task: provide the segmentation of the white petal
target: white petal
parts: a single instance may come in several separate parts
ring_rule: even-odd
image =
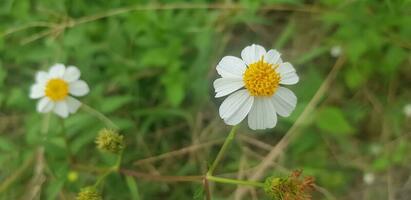
[[[75,81],[79,79],[81,74],[79,69],[77,67],[73,66],[69,66],[65,71],[64,76],[63,74],[63,79],[67,81],[67,82],[71,82]]]
[[[40,83],[39,83],[32,85],[30,91],[30,98],[35,99],[37,99],[43,97],[45,95],[44,92],[45,89],[43,88],[45,87],[44,84]]]
[[[49,77],[52,78],[62,78],[65,72],[65,66],[63,64],[59,64],[59,63],[54,65],[50,68],[49,73]]]
[[[232,94],[225,99],[221,105],[219,109],[219,113],[221,118],[223,118],[225,122],[229,125],[235,125],[241,122],[247,115],[249,111],[250,110],[254,100],[254,97],[249,95],[249,93],[244,89],[245,90],[240,90]]]
[[[242,50],[241,55],[242,58],[247,65],[253,64],[254,63],[258,61],[266,54],[266,50],[262,46],[254,44],[251,45],[246,47]]]
[[[264,59],[266,62],[274,65],[275,64],[281,64],[282,61],[280,57],[282,55],[276,50],[272,49],[270,50],[265,54]]]
[[[45,113],[49,112],[53,109],[55,104],[47,97],[44,97],[38,102],[37,107],[37,111],[41,113]]]
[[[56,104],[54,108],[54,113],[55,113],[61,117],[64,118],[68,117],[69,113],[69,109],[66,101],[58,101],[60,102],[56,102]]]
[[[241,105],[235,113],[228,118],[224,119],[225,123],[229,125],[236,125],[240,123],[247,115],[249,113],[252,106],[255,98],[253,96],[249,96],[245,102]]]
[[[226,56],[222,58],[222,59],[218,64],[216,68],[219,75],[220,75],[223,77],[242,77],[244,72],[246,71],[246,66],[244,62],[239,58],[232,56]]]
[[[297,98],[294,93],[290,90],[286,88],[282,87],[279,87],[272,98],[272,102],[274,107],[276,111],[279,115],[284,117],[288,117],[295,108],[297,103]]]
[[[86,82],[82,80],[79,80],[69,83],[69,93],[75,96],[83,96],[89,93],[89,88]]]
[[[253,105],[248,116],[248,124],[250,128],[254,130],[271,128],[275,127],[275,126],[277,122],[277,117],[274,106],[271,102],[271,101],[270,97],[256,97]]]
[[[216,79],[213,84],[215,89],[216,95],[215,97],[221,97],[230,94],[235,91],[243,87],[244,85],[244,83],[242,79],[240,78],[218,78],[220,79]]]
[[[70,113],[74,113],[77,112],[77,111],[82,104],[81,102],[76,99],[69,96],[69,98],[68,96],[66,100],[67,102],[68,108]]]
[[[280,75],[281,81],[280,79],[280,84],[290,85],[298,83],[299,79],[298,74],[297,76],[296,71],[294,68],[290,63],[286,62],[286,63],[279,64],[281,65],[277,68],[277,71]]]
[[[43,83],[47,81],[49,76],[47,72],[42,71],[38,71],[36,74],[36,82],[39,83]]]

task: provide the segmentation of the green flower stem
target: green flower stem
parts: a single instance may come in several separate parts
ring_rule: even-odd
[[[62,129],[62,132],[65,144],[67,151],[68,157],[68,161],[71,162],[73,161],[73,155],[71,149],[69,145],[69,141],[66,130],[65,125],[64,119],[60,118],[61,125]]]
[[[216,182],[230,184],[241,185],[257,187],[264,187],[264,183],[260,182],[249,181],[243,180],[232,179],[217,177],[210,175],[208,175],[206,176],[207,180],[208,180]]]
[[[119,154],[115,165],[114,168],[115,171],[118,171],[120,168],[123,155],[123,151],[125,150],[121,150]]]
[[[81,107],[83,110],[94,116],[104,123],[107,126],[116,130],[119,130],[119,127],[111,120],[102,113],[95,109],[83,103]],[[94,186],[94,187],[98,187],[107,176],[113,172],[118,172],[120,168],[123,155],[123,150],[120,150],[122,151],[118,154],[116,163],[110,168],[101,175],[97,180]]]
[[[103,114],[95,109],[91,107],[86,104],[82,103],[82,104],[81,108],[85,111],[94,116],[103,122],[107,126],[114,129],[119,130],[118,126],[112,121],[107,117]]]
[[[51,114],[49,113],[48,113],[44,116],[42,126],[40,131],[41,131],[42,136],[45,137],[42,139],[46,139],[46,135],[47,135],[49,129],[50,123]]]
[[[227,150],[228,147],[234,139],[236,134],[237,126],[233,126],[229,134],[225,140],[223,145],[220,150],[216,158],[213,163],[209,169],[207,173],[207,176],[211,176],[219,163],[222,159],[224,155]]]
[[[109,169],[105,172],[99,177],[94,185],[95,188],[97,188],[108,175],[114,171],[115,171],[114,168],[111,168]]]
[[[95,187],[97,188],[101,183],[110,173],[114,172],[118,172],[120,168],[122,159],[123,152],[122,150],[118,156],[117,155],[117,160],[115,164],[116,165],[114,165],[110,168],[105,171],[97,180],[94,186]]]

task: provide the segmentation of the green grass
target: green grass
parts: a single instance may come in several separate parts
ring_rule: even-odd
[[[218,116],[218,107],[222,100],[214,98],[212,83],[217,76],[215,66],[224,55],[239,56],[244,47],[253,43],[280,50],[284,59],[294,64],[301,82],[291,87],[299,99],[296,110],[289,118],[280,118],[275,129],[254,132],[243,122],[234,141],[214,174],[237,179],[237,174],[243,174],[242,180],[253,176],[255,170],[305,110],[305,116],[293,131],[296,137],[292,137],[259,180],[272,175],[287,175],[291,170],[302,169],[306,175],[315,176],[316,184],[325,189],[314,193],[314,199],[408,199],[411,153],[411,117],[404,116],[403,107],[411,102],[411,2],[407,0],[366,1],[345,1],[331,0],[309,1],[298,0],[224,1],[199,0],[187,2],[181,1],[107,1],[3,0],[0,4],[0,199],[24,199],[41,185],[39,199],[73,199],[80,189],[94,183],[103,169],[116,163],[116,157],[97,151],[94,141],[98,131],[106,125],[83,110],[66,119],[63,128],[57,116],[51,116],[46,138],[41,133],[44,116],[35,111],[36,101],[29,99],[28,94],[36,71],[47,69],[56,62],[78,66],[91,89],[90,95],[79,99],[104,114],[118,126],[127,141],[121,168],[135,172],[135,176],[113,173],[107,176],[102,185],[104,199],[204,199],[201,181],[188,181],[183,177],[203,175],[207,172],[230,129]],[[213,199],[234,199],[236,186],[217,183],[211,185]],[[39,147],[44,147],[44,182],[36,178],[35,166],[41,159],[36,156]],[[343,53],[340,58],[331,57],[330,50],[333,46],[341,46]],[[376,179],[371,185],[362,181],[365,173],[372,173]],[[261,189],[255,191],[259,199],[268,199]],[[143,159],[166,154],[158,159],[136,162]],[[309,104],[316,93],[322,93],[314,103]],[[318,90],[325,79],[325,91]],[[78,174],[78,178],[67,178],[72,173]],[[243,199],[251,199],[250,193],[246,193]],[[335,69],[337,59],[342,68]],[[335,77],[328,76],[334,68]]]

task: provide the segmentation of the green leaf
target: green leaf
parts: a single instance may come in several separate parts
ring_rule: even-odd
[[[315,123],[318,128],[323,131],[326,132],[334,134],[348,134],[353,132],[354,131],[352,127],[346,119],[340,108],[334,107],[324,107],[317,113]]]
[[[398,47],[393,46],[389,48],[386,53],[383,60],[382,66],[379,67],[380,71],[384,74],[392,74],[397,71],[400,66],[401,66],[402,62],[406,59],[408,54],[402,49]]]
[[[354,62],[358,61],[361,56],[367,51],[367,45],[362,38],[358,38],[349,42],[346,44],[347,54],[349,60]]]
[[[0,89],[3,85],[7,74],[7,72],[2,65],[0,61]]]
[[[364,82],[366,77],[361,74],[357,68],[353,67],[351,67],[346,70],[344,74],[344,78],[345,82],[350,89],[356,89]]]
[[[308,52],[306,53],[295,61],[296,66],[297,65],[301,65],[313,60],[318,57],[326,53],[328,53],[329,49],[329,47],[323,46],[321,47],[317,47],[312,49]]]
[[[50,200],[57,199],[58,194],[59,194],[62,189],[64,185],[65,180],[63,179],[54,179],[56,180],[51,180],[51,181],[47,188],[47,199]]]
[[[133,200],[139,200],[142,198],[140,198],[137,184],[134,178],[130,176],[126,176],[126,182],[130,192],[131,196]]]
[[[204,192],[204,188],[201,186],[197,188],[194,193],[193,200],[203,200],[204,198],[204,194],[205,196]]]
[[[389,159],[388,159],[384,156],[377,158],[372,164],[373,169],[376,171],[383,171],[387,169],[390,165],[390,163]]]
[[[120,108],[128,103],[129,103],[134,99],[130,96],[116,96],[114,97],[107,97],[103,99],[105,100],[101,102],[101,112],[106,113],[110,113]]]
[[[6,138],[0,137],[0,150],[5,151],[11,151],[16,149],[15,143],[14,145],[13,142]]]
[[[185,86],[184,75],[180,73],[173,73],[166,77],[163,81],[165,85],[167,99],[173,107],[175,107],[179,106],[184,98],[185,94]]]
[[[24,109],[28,109],[31,107],[34,111],[35,107],[33,106],[35,105],[34,101],[32,105],[29,103],[30,101],[29,97],[28,99],[28,94],[20,88],[13,88],[10,92],[6,103],[7,107],[12,108],[24,110]]]
[[[285,46],[285,45],[292,37],[295,32],[296,26],[295,22],[294,21],[290,21],[282,32],[281,34],[276,41],[275,46],[276,49],[280,49]]]

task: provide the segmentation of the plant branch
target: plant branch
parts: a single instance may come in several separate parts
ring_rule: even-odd
[[[86,104],[83,103],[81,107],[82,109],[92,115],[97,118],[101,121],[107,126],[114,129],[119,130],[119,127],[111,120],[103,114],[95,109],[91,107]]]
[[[264,187],[264,183],[252,181],[242,180],[233,179],[218,177],[213,176],[209,175],[208,177],[207,175],[207,180],[210,180],[216,182],[229,184],[242,185],[247,186],[260,187]]]
[[[119,171],[121,173],[128,176],[132,176],[135,177],[152,181],[169,182],[199,182],[203,180],[205,176],[166,176],[154,175],[148,174],[144,172],[138,172],[126,169],[124,169],[120,168]]]
[[[236,134],[237,126],[233,126],[229,134],[225,140],[223,145],[218,153],[218,154],[216,158],[213,163],[209,169],[207,173],[207,177],[209,175],[212,175],[220,161],[221,161],[224,155],[227,150],[228,147],[234,139]]]

